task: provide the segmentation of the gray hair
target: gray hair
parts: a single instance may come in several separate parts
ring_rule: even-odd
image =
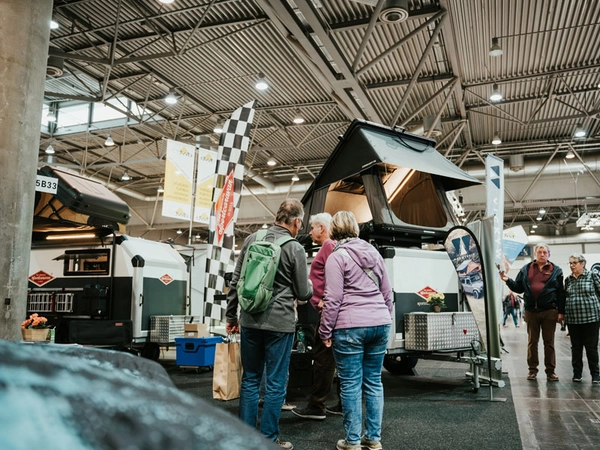
[[[324,213],[319,213],[311,216],[310,219],[310,223],[312,224],[319,225],[323,226],[326,230],[329,235],[331,228],[332,215],[326,212],[322,212]]]
[[[534,254],[537,253],[538,249],[542,248],[545,249],[550,255],[550,249],[548,245],[549,244],[543,243],[538,243],[534,248]]]
[[[574,253],[569,256],[569,260],[571,259],[575,259],[579,262],[581,262],[585,263],[586,261],[585,257],[580,253]]]

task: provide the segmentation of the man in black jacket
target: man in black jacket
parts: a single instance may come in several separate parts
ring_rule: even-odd
[[[527,361],[529,369],[528,380],[535,380],[537,376],[539,360],[538,353],[538,345],[541,330],[544,347],[544,357],[545,369],[548,381],[559,381],[559,377],[555,374],[556,360],[554,342],[556,324],[564,320],[565,300],[565,295],[562,269],[549,261],[550,251],[547,244],[539,243],[534,250],[536,259],[532,262],[525,265],[519,272],[515,280],[510,279],[505,272],[500,271],[500,276],[511,291],[523,294],[525,313],[524,319],[527,323],[528,339],[528,350]]]

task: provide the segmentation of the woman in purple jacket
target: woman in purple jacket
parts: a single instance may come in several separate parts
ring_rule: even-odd
[[[372,245],[358,238],[359,230],[357,222],[353,214],[347,211],[341,211],[333,216],[331,227],[331,238],[338,241],[334,250],[327,260],[325,268],[325,297],[319,333],[326,347],[332,345],[340,381],[345,433],[345,438],[337,442],[337,450],[358,450],[362,447],[381,449],[381,428],[384,400],[381,372],[392,321],[392,288],[381,256]],[[364,435],[362,427],[362,402],[363,392],[366,400],[366,416]]]

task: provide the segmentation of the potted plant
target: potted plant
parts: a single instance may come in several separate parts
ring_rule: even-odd
[[[426,301],[434,312],[440,312],[442,308],[446,308],[447,307],[445,303],[445,297],[443,293],[433,293],[428,296]]]
[[[28,341],[44,341],[48,339],[50,329],[47,323],[47,318],[40,316],[36,313],[30,315],[29,318],[22,322],[21,329],[23,340]]]

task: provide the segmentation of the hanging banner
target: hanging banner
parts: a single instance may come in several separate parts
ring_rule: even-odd
[[[509,268],[514,262],[528,242],[528,236],[523,227],[519,225],[505,230],[503,232],[502,249],[503,247],[503,263],[501,267],[503,271],[508,273]]]
[[[486,288],[483,273],[483,265],[479,246],[475,237],[469,229],[459,226],[451,229],[444,243],[444,246],[454,266],[471,310],[478,326],[481,338],[481,348],[487,348],[486,305]]]
[[[494,220],[494,257],[496,265],[502,263],[502,237],[504,218],[504,175],[503,160],[492,155],[486,155],[486,216],[493,216],[497,219]]]
[[[171,140],[167,140],[167,146],[164,187],[164,193],[162,205],[162,216],[169,217],[185,220],[190,220],[191,216],[191,206],[193,175],[195,156],[195,147],[190,145]]]
[[[194,212],[194,221],[201,223],[208,224],[209,220],[212,202],[212,196],[214,187],[217,157],[217,152],[202,148],[198,148],[198,162],[196,182],[196,190]]]
[[[234,270],[234,226],[238,215],[244,171],[244,162],[250,142],[250,133],[255,110],[255,100],[234,111],[231,116],[225,123],[218,151],[217,164],[209,226],[208,255],[205,282],[205,316],[223,322],[225,318],[226,303],[222,294],[225,287],[225,274]]]

